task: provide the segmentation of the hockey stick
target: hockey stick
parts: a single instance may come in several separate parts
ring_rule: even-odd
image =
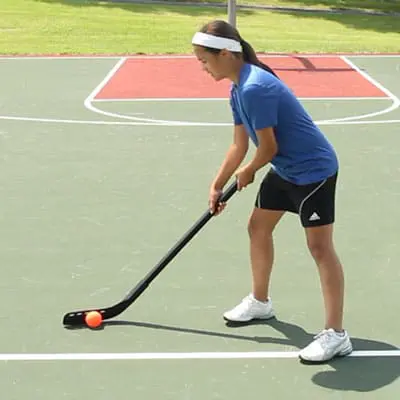
[[[110,307],[99,309],[90,309],[70,312],[64,315],[63,320],[64,325],[70,326],[85,325],[85,317],[88,312],[95,311],[101,313],[103,320],[110,319],[120,314],[130,306],[146,289],[149,285],[173,259],[213,216],[209,209],[202,216],[168,252],[150,272],[118,303]],[[237,190],[237,183],[233,182],[221,196],[219,200],[220,204],[226,202],[234,195]]]

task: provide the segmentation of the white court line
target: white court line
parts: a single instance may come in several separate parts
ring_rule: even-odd
[[[382,125],[389,124],[395,124],[400,123],[400,119],[396,120],[381,120],[367,121],[363,120],[355,121],[350,121],[336,122],[338,123],[328,121],[325,123],[319,124],[322,125],[326,125],[330,126],[337,125],[365,125],[384,124]]]
[[[215,101],[228,101],[230,98],[100,98],[98,99],[93,99],[90,101],[95,102],[153,102],[192,102]],[[299,100],[304,101],[337,101],[358,100],[356,101],[365,100],[392,100],[388,97],[298,97]]]
[[[0,56],[0,60],[52,60],[75,59],[79,60],[86,59],[119,59],[122,57],[129,59],[194,59],[195,57],[191,55],[113,55],[81,55],[59,56],[56,55],[40,56],[29,55],[25,56]],[[400,58],[400,54],[364,54],[366,53],[358,54],[314,54],[301,53],[297,54],[258,54],[258,58],[282,58],[286,57],[293,58],[303,58],[307,57],[318,58],[337,58],[343,56],[350,58]]]
[[[122,56],[114,55],[96,55],[90,56],[92,55],[72,56],[74,55],[68,56],[55,56],[57,55],[51,56],[52,55],[46,56],[33,56],[35,55],[27,56],[0,56],[0,60],[17,60],[22,61],[27,60],[25,61],[46,60],[79,60],[94,59],[92,60],[101,59],[120,59]]]
[[[222,123],[218,124],[208,123],[187,124],[183,123],[178,124],[158,123],[151,123],[127,121],[114,121],[92,120],[81,120],[65,119],[43,118],[11,116],[0,116],[0,120],[4,120],[26,122],[51,123],[77,124],[86,125],[100,125],[133,126],[164,126],[200,127],[204,126],[221,127],[232,127],[232,123]],[[400,123],[400,119],[398,120],[386,120],[366,121],[362,120],[358,121],[333,122],[325,121],[321,121],[316,124],[327,126],[346,125],[380,124],[395,124]]]
[[[182,121],[177,121],[161,120],[150,118],[143,118],[135,117],[113,112],[104,111],[98,108],[93,105],[93,101],[98,94],[106,85],[123,65],[127,59],[126,57],[122,57],[116,64],[109,72],[106,76],[100,83],[89,95],[84,101],[84,105],[87,109],[91,111],[105,116],[133,121],[151,123],[161,124],[182,125]]]
[[[171,126],[223,126],[231,125],[226,123],[206,123],[182,121],[163,120],[152,118],[143,118],[105,111],[98,108],[93,105],[93,100],[100,91],[122,65],[125,61],[127,57],[123,57],[107,75],[105,79],[94,90],[85,101],[85,107],[92,111],[106,116],[140,122],[165,124]],[[372,84],[378,88],[392,100],[392,104],[384,109],[379,111],[355,116],[345,117],[327,120],[315,121],[317,125],[323,125],[340,122],[360,120],[388,113],[394,110],[400,106],[400,99],[398,98],[386,88],[343,56],[339,57],[352,68],[352,69],[360,74]]]
[[[91,120],[82,120],[64,119],[46,118],[15,116],[0,116],[0,120],[7,120],[31,122],[48,123],[82,124],[91,125],[113,125],[136,126],[172,126],[195,127],[223,127],[232,126],[232,123],[207,123],[195,122],[171,121],[148,119],[131,117],[107,112],[98,109],[91,104],[95,97],[121,66],[128,57],[108,57],[104,56],[100,57],[92,56],[87,57],[35,57],[31,58],[23,57],[0,57],[0,59],[54,59],[61,60],[67,58],[74,58],[78,59],[85,58],[117,58],[119,61],[98,86],[97,86],[84,102],[91,111],[120,119],[129,119],[129,122],[115,121]],[[363,124],[395,124],[400,122],[400,120],[372,121],[351,121],[345,118],[333,120],[315,121],[318,125]],[[157,56],[154,58],[194,58],[190,56]],[[390,93],[390,99],[397,98],[384,88],[385,93]],[[152,58],[152,56],[145,57],[139,56],[135,58]],[[377,81],[373,83],[381,86]],[[332,57],[337,58],[337,55],[332,55]],[[276,57],[282,57],[282,55],[276,55]],[[359,117],[348,117],[352,119]],[[361,57],[358,55],[353,55],[356,57]],[[327,56],[320,55],[322,58]],[[343,100],[341,97],[336,99]]]
[[[377,81],[364,71],[363,71],[351,61],[344,56],[339,57],[345,62],[353,69],[366,79],[368,81],[379,89],[389,97],[393,101],[392,105],[382,110],[370,113],[349,117],[340,118],[322,121],[325,123],[339,122],[352,121],[364,119],[373,117],[385,114],[391,112],[396,109],[400,106],[400,99],[385,87]]]
[[[99,125],[114,125],[137,126],[165,126],[166,124],[155,123],[133,122],[114,121],[94,120],[80,120],[66,119],[44,118],[31,117],[13,116],[0,116],[0,120],[9,120],[27,122],[52,123],[76,124]]]
[[[348,58],[400,58],[400,54],[343,54],[337,56],[344,56]]]
[[[54,56],[40,57],[0,57],[0,60],[15,59],[28,60],[49,59],[53,60],[74,59],[107,58],[119,60],[112,70],[106,76],[87,98],[84,103],[85,107],[91,111],[105,116],[132,121],[128,124],[124,123],[119,125],[148,125],[191,126],[231,126],[231,123],[206,123],[178,121],[161,120],[135,117],[104,111],[97,108],[92,103],[96,96],[128,58],[141,59],[167,59],[190,58],[194,58],[194,56],[172,56],[128,56],[124,57],[108,56],[64,56],[58,57]],[[106,121],[94,121],[60,120],[44,118],[38,118],[2,116],[0,119],[33,121],[42,122],[58,122],[80,124],[92,124],[105,125],[118,124],[117,122],[113,123]],[[259,55],[264,58],[273,57],[307,57],[338,58],[338,55],[314,55],[310,54],[296,55]],[[342,121],[347,121],[370,117],[371,113],[366,115],[329,120],[317,121],[316,124],[325,125]],[[392,106],[373,115],[379,115],[397,108],[394,103]],[[398,100],[392,93],[389,97],[392,99],[394,98]],[[350,63],[355,67],[349,60],[343,58],[345,62]],[[379,85],[376,81],[373,83]],[[359,73],[363,72],[358,69]]]
[[[36,354],[0,354],[0,361],[61,361],[76,360],[81,361],[98,360],[102,361],[109,360],[186,360],[203,359],[207,360],[216,359],[220,360],[225,359],[291,359],[298,358],[298,352],[281,352],[273,351],[269,352],[205,352],[173,353],[56,353],[52,354],[48,353]],[[354,351],[348,357],[400,357],[400,350],[382,350],[380,351]]]
[[[93,112],[98,113],[104,115],[115,117],[113,113],[106,112],[98,109],[91,104],[93,100],[100,92],[112,78],[125,62],[127,58],[123,57],[118,60],[118,61],[105,77],[95,88],[84,101],[84,104],[87,109]],[[120,116],[117,117],[120,118]]]

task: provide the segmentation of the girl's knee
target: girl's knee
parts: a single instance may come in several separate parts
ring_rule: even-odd
[[[263,238],[271,237],[274,229],[275,225],[270,223],[264,218],[260,218],[257,213],[253,213],[249,220],[248,225],[248,233],[250,238],[253,239],[260,238],[265,239]]]
[[[335,253],[332,242],[331,241],[323,240],[308,240],[307,244],[310,252],[313,258],[317,261],[321,261],[325,259],[329,258]]]

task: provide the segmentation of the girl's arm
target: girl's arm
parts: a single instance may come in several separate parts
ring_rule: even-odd
[[[259,144],[252,160],[236,172],[236,175],[238,183],[238,191],[245,187],[249,184],[253,182],[255,177],[255,173],[270,162],[278,152],[278,146],[276,141],[274,132],[273,128],[264,128],[256,131]]]
[[[220,192],[239,166],[245,157],[248,150],[249,144],[249,139],[244,127],[244,125],[235,125],[234,130],[234,139],[232,144],[229,148],[224,160],[221,165],[211,185],[211,188]]]
[[[245,157],[249,146],[249,139],[243,124],[234,126],[234,137],[233,142],[229,148],[224,160],[221,165],[210,187],[209,200],[209,207],[212,213],[219,214],[225,206],[224,204],[217,204],[219,198],[225,185],[239,166]]]

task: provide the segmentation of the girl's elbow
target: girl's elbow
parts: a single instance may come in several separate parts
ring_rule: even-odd
[[[278,147],[276,143],[272,146],[271,153],[271,154],[272,157],[270,158],[274,158],[278,153]]]

